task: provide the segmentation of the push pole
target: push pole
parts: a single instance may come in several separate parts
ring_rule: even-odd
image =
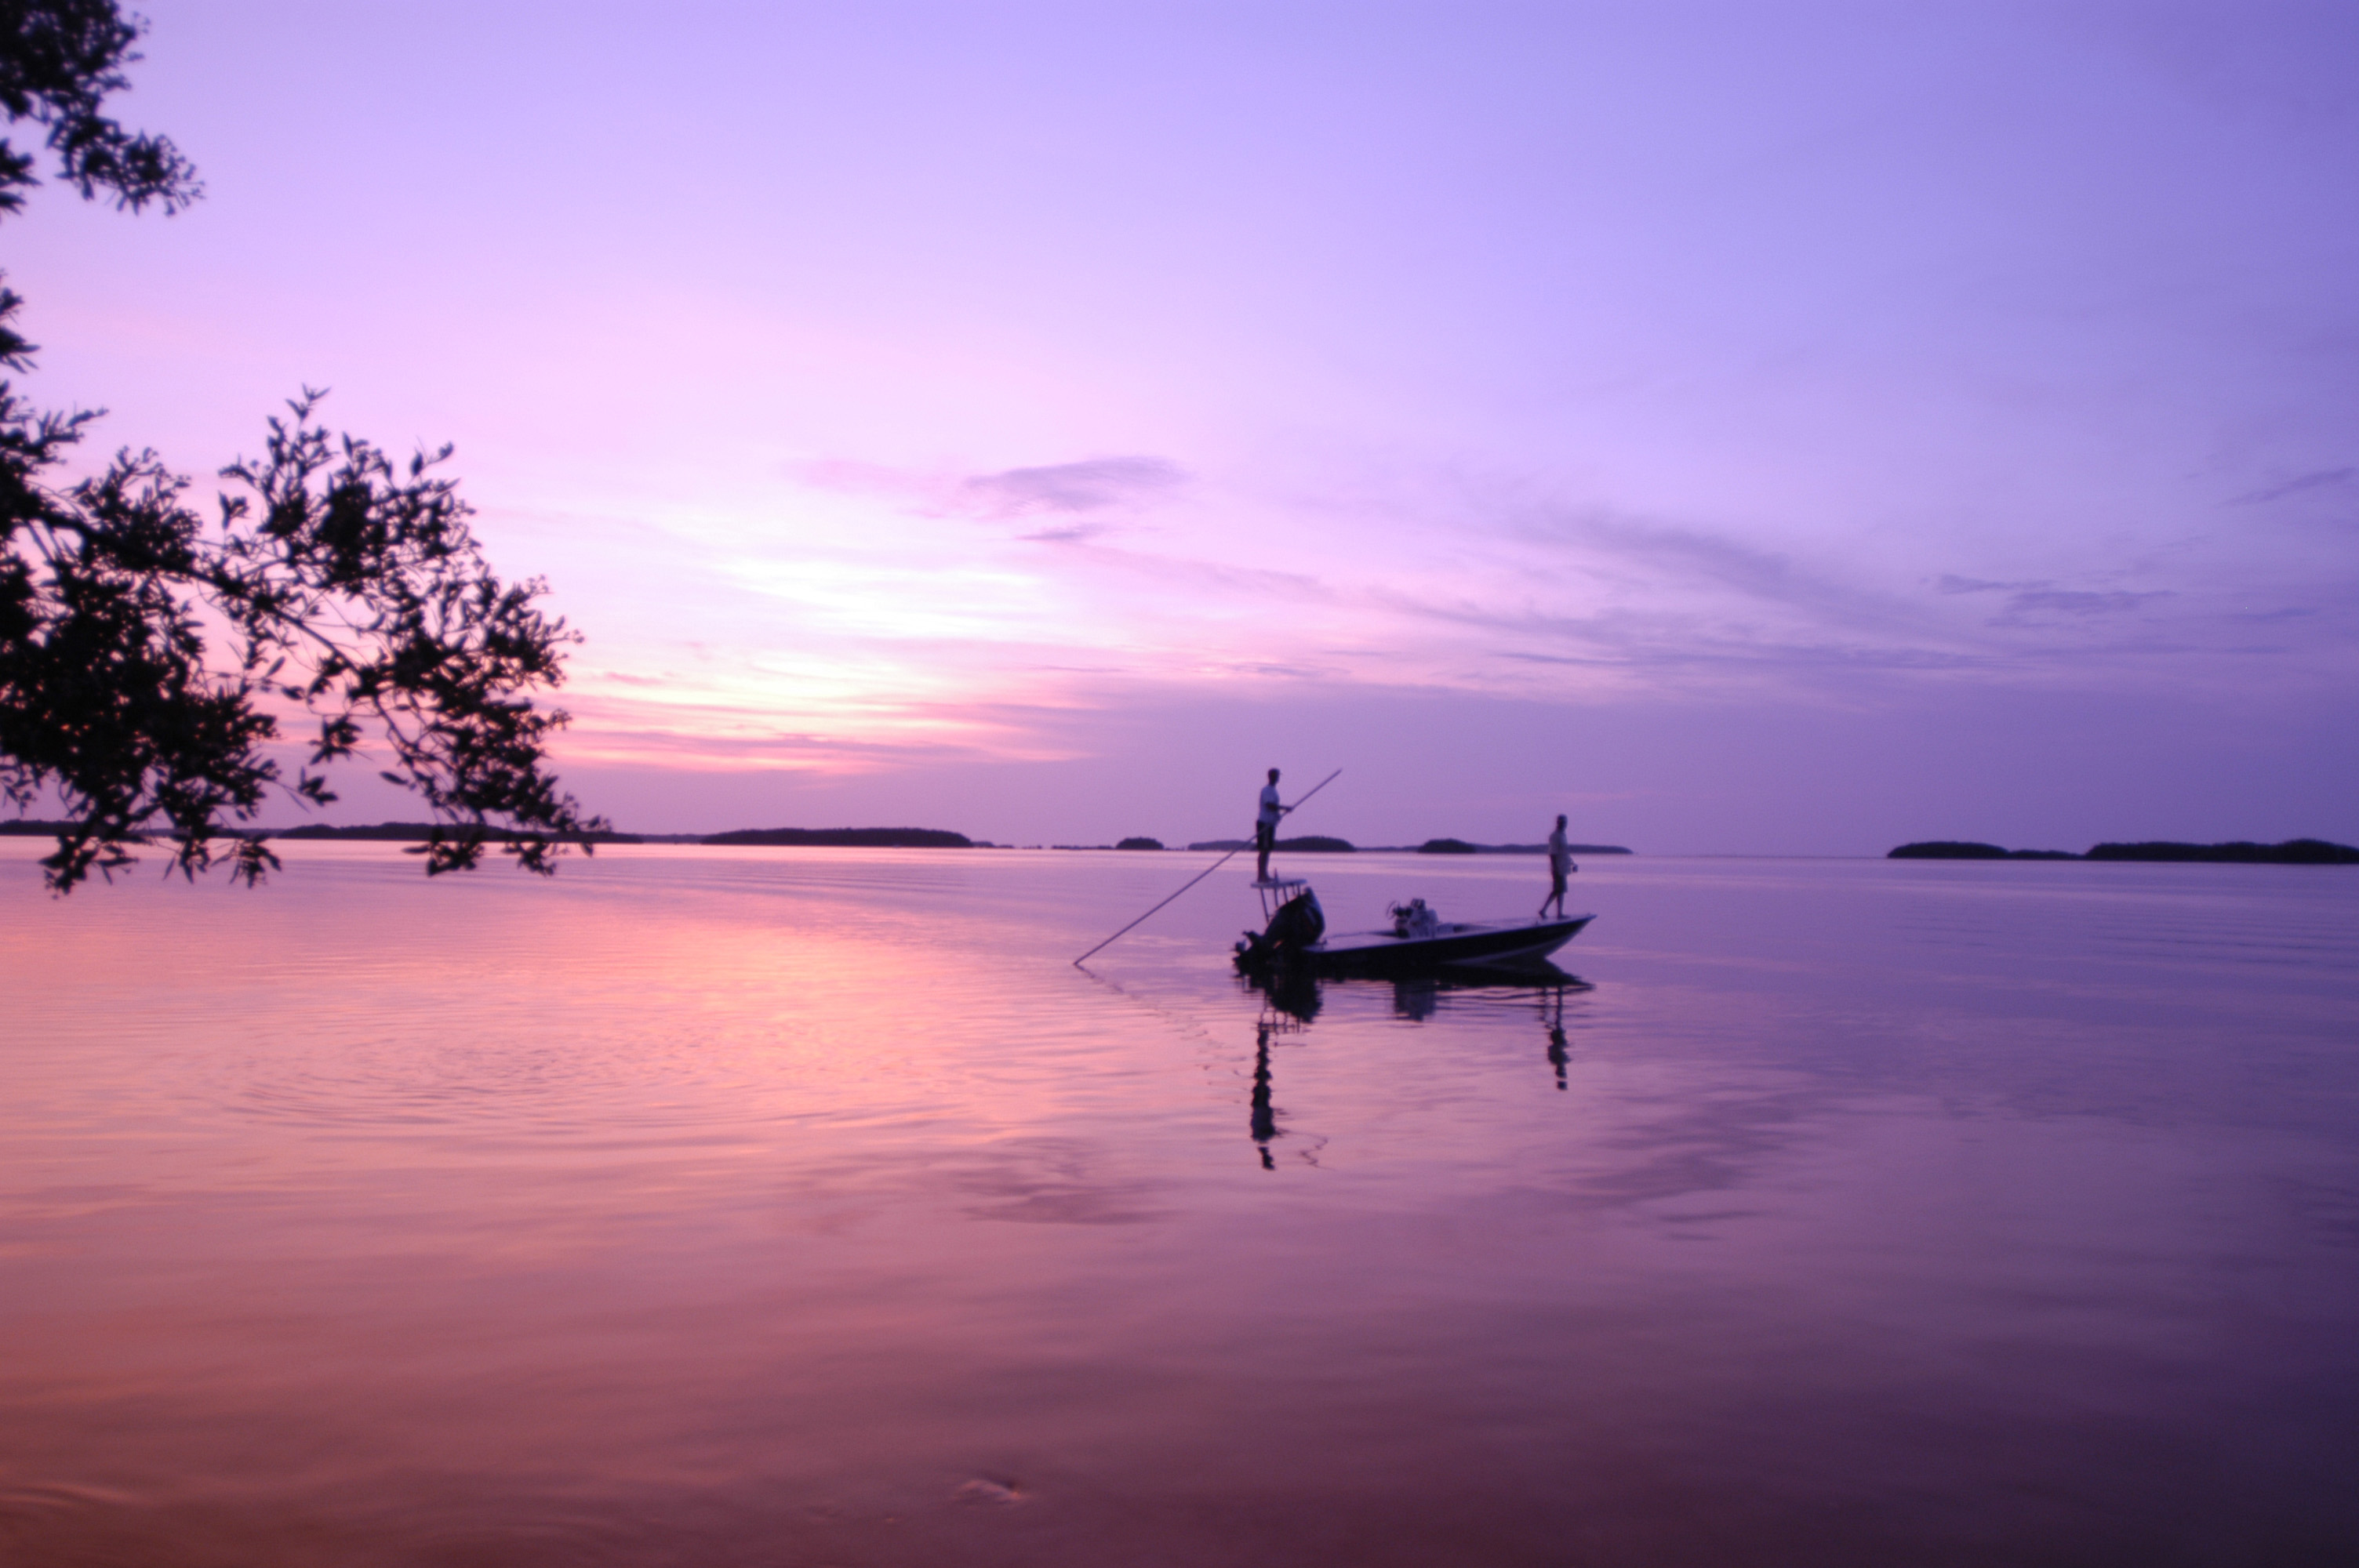
[[[1084,960],[1112,943],[1190,889],[1243,850],[1233,849],[1155,906],[1072,961],[1075,968],[1081,967]]]
[[[1114,941],[1189,891],[1237,854],[1243,852],[1242,849],[1231,850],[1170,895],[1072,961],[1074,967],[1079,968],[1086,959]],[[1338,776],[1343,770],[1339,768],[1284,810],[1290,814]]]

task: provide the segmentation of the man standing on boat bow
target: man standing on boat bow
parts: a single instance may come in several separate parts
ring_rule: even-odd
[[[1280,771],[1274,767],[1268,770],[1267,782],[1260,793],[1256,832],[1257,864],[1256,881],[1266,882],[1269,879],[1269,859],[1275,845],[1275,829],[1280,818],[1289,808],[1280,805],[1278,786]]]
[[[1555,904],[1559,920],[1564,919],[1564,901],[1569,875],[1577,870],[1570,852],[1566,836],[1567,817],[1561,814],[1557,816],[1555,826],[1548,838],[1548,850],[1552,886],[1550,894],[1539,906],[1538,916],[1546,919],[1550,902]]]

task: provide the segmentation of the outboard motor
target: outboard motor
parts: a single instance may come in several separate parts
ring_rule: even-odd
[[[1394,921],[1394,935],[1404,938],[1429,938],[1438,934],[1441,925],[1438,913],[1429,907],[1423,898],[1418,896],[1406,904],[1395,904],[1388,907]]]
[[[1320,941],[1325,930],[1325,918],[1314,892],[1307,888],[1301,893],[1285,903],[1275,912],[1263,933],[1245,932],[1245,939],[1236,945],[1237,961],[1241,967],[1256,967],[1286,958]]]

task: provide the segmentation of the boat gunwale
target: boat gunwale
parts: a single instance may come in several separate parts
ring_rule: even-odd
[[[1453,921],[1445,930],[1415,937],[1383,930],[1342,934],[1346,940],[1366,938],[1351,946],[1332,947],[1326,938],[1304,947],[1269,956],[1260,963],[1299,964],[1320,969],[1382,969],[1464,968],[1512,968],[1540,963],[1580,934],[1596,917],[1592,913],[1581,916],[1524,925]],[[1483,945],[1483,938],[1529,937],[1529,941]]]

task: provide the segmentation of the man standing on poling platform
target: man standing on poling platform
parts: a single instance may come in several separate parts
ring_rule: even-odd
[[[1257,862],[1256,881],[1266,882],[1269,879],[1269,859],[1275,845],[1275,829],[1280,818],[1288,808],[1280,804],[1278,786],[1280,771],[1275,767],[1268,769],[1266,784],[1260,792],[1256,834]]]
[[[1560,814],[1548,840],[1548,851],[1552,886],[1549,898],[1544,900],[1538,910],[1539,918],[1546,919],[1550,903],[1555,903],[1558,920],[1565,918],[1564,903],[1569,875],[1578,869],[1571,856],[1566,836],[1567,817]]]

